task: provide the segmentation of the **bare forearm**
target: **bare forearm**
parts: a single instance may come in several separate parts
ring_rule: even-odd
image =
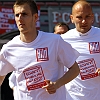
[[[76,77],[77,77],[80,71],[79,70],[78,64],[75,62],[73,66],[69,69],[70,70],[66,72],[63,77],[62,77],[56,81],[57,86],[58,88],[64,85],[65,84],[66,84],[72,80]]]
[[[59,79],[55,82],[53,82],[50,80],[46,80],[44,81],[48,84],[46,85],[41,88],[46,89],[46,91],[50,94],[51,94],[55,93],[57,89],[66,84],[75,78],[79,73],[79,68],[77,63],[76,62],[72,65],[74,66],[71,66],[71,67],[68,72],[67,72]]]
[[[0,87],[2,85],[3,81],[5,78],[5,76],[0,76]]]

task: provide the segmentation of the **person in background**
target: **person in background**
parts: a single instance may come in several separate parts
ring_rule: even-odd
[[[65,23],[64,22],[60,22],[56,24],[54,28],[54,34],[59,34],[60,35],[65,33],[70,30],[69,26]],[[64,72],[65,74],[68,69],[67,67],[64,67]]]
[[[67,96],[65,88],[65,84],[66,84],[74,79],[79,73],[79,67],[76,61],[80,54],[79,55],[78,51],[74,50],[70,44],[66,42],[58,35],[36,30],[36,22],[38,19],[38,10],[36,4],[33,0],[16,0],[13,7],[14,11],[15,19],[17,26],[20,32],[20,35],[16,36],[10,41],[2,47],[0,54],[0,85],[2,84],[5,77],[8,73],[14,71],[14,72],[16,79],[15,81],[17,90],[13,90],[16,92],[17,96],[16,100],[62,100],[60,99],[66,100],[66,96]],[[64,66],[65,66],[69,69],[64,75]]]
[[[99,62],[100,56],[100,28],[94,27],[93,24],[94,20],[94,16],[91,5],[87,1],[83,0],[79,0],[73,5],[72,10],[72,14],[70,16],[72,23],[76,25],[75,26],[76,28],[70,30],[64,34],[61,35],[61,36],[65,41],[70,43],[75,50],[79,51],[80,55],[76,60],[78,64],[80,69],[80,73],[77,77],[67,84],[66,83],[66,88],[69,93],[70,97],[74,100],[100,100],[100,60]],[[68,98],[65,100],[69,100]]]
[[[54,28],[54,32],[55,34],[59,34],[60,35],[65,33],[70,30],[69,26],[65,23],[64,22],[60,22],[56,24]]]

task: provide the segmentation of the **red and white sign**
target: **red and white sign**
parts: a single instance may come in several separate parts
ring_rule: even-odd
[[[81,79],[84,80],[93,78],[99,75],[95,73],[97,68],[95,62],[96,61],[92,58],[90,59],[83,60],[78,62],[79,68],[80,66],[80,71]]]
[[[46,48],[38,48],[36,49],[36,53],[37,61],[48,61],[49,60],[48,53],[48,47],[44,47]]]
[[[89,48],[90,54],[99,53],[100,53],[100,43],[98,42],[90,42],[89,44]]]
[[[26,80],[26,84],[29,91],[32,90],[42,88],[45,84],[46,86],[46,82],[44,81],[45,79],[43,71],[41,66],[39,64],[38,66],[34,66],[30,68],[25,69],[24,71],[24,75]]]
[[[0,34],[13,30],[18,28],[17,27],[14,19],[13,9],[11,8],[4,7],[0,7]]]
[[[9,31],[17,29],[17,27],[14,17],[13,8],[4,7],[0,7],[0,34],[2,34],[6,32],[10,32]],[[40,28],[40,20],[39,17],[36,23],[36,27],[38,31]],[[38,15],[40,18],[40,6],[38,6]]]

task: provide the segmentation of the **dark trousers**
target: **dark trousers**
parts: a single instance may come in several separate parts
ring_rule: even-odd
[[[14,100],[13,95],[13,91],[9,86],[9,80],[8,79],[11,73],[8,73],[10,74],[6,75],[5,79],[1,87],[1,100]]]

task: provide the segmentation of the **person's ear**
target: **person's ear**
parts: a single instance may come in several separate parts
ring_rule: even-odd
[[[33,16],[35,16],[35,20],[37,23],[38,18],[39,18],[37,13]]]
[[[74,23],[73,19],[73,15],[70,15],[71,22]]]

